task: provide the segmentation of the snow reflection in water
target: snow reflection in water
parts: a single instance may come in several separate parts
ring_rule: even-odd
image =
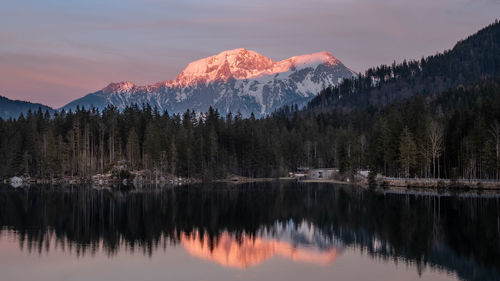
[[[224,230],[213,244],[208,236],[202,234],[197,230],[190,234],[183,233],[180,238],[182,246],[193,256],[203,259],[210,260],[223,266],[239,268],[244,268],[257,265],[277,255],[298,262],[314,263],[320,265],[330,265],[342,251],[343,247],[340,241],[330,239],[320,233],[310,224],[304,222],[296,225],[291,220],[288,224],[284,225],[276,223],[274,229],[261,229],[256,237],[247,234],[243,234],[239,237]]]

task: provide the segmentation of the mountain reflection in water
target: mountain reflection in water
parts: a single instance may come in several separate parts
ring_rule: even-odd
[[[170,247],[184,248],[190,255],[228,267],[243,269],[254,268],[276,257],[307,265],[336,265],[345,254],[354,250],[373,260],[394,264],[403,263],[420,273],[426,268],[452,273],[462,280],[500,280],[500,199],[493,195],[456,196],[447,194],[398,194],[368,191],[354,187],[325,184],[260,183],[237,186],[216,185],[134,190],[98,190],[87,187],[28,187],[17,189],[0,185],[0,238],[8,236],[16,240],[20,250],[38,253],[49,252],[53,249],[64,250],[81,257],[103,252],[111,259],[130,252],[142,252],[147,256]]]
[[[201,235],[199,231],[195,231],[190,235],[181,234],[180,241],[184,248],[192,255],[196,257],[213,261],[223,266],[239,268],[245,268],[259,264],[268,259],[276,255],[290,259],[297,262],[304,262],[322,265],[327,265],[333,262],[340,252],[341,247],[336,247],[332,245],[325,248],[318,245],[311,241],[305,244],[296,239],[304,238],[302,231],[313,232],[312,227],[308,227],[305,223],[301,224],[297,230],[292,223],[280,232],[280,237],[274,237],[271,235],[258,236],[254,237],[244,234],[238,238],[232,235],[227,231],[223,231],[218,237],[216,242],[212,244],[208,237]],[[290,238],[290,241],[280,240]]]

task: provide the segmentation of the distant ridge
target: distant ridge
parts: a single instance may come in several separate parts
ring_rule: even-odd
[[[51,107],[41,104],[18,100],[12,100],[7,98],[3,96],[0,96],[0,118],[5,120],[11,118],[18,118],[22,112],[25,116],[30,110],[33,112],[38,111],[40,108],[44,113],[48,110],[51,114],[55,111]]]

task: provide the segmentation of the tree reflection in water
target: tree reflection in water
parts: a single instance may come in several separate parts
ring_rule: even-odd
[[[113,256],[122,251],[140,251],[149,256],[158,249],[165,249],[172,245],[183,245],[191,255],[231,267],[244,268],[257,264],[276,255],[297,261],[330,264],[346,248],[359,249],[373,258],[406,262],[415,266],[420,270],[428,266],[454,272],[464,280],[500,280],[500,205],[498,197],[476,196],[453,196],[433,194],[396,194],[372,192],[353,187],[312,184],[295,184],[260,183],[237,186],[217,185],[123,191],[98,190],[86,187],[34,187],[14,190],[8,187],[0,187],[0,226],[4,235],[8,232],[14,234],[21,247],[29,251],[43,252],[55,247],[73,252],[77,255],[95,254],[98,250]]]

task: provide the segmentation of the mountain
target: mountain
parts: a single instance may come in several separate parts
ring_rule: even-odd
[[[12,100],[2,96],[0,96],[0,118],[5,120],[11,118],[18,118],[21,113],[26,114],[30,110],[34,112],[40,109],[44,112],[48,110],[49,112],[53,112],[55,110],[50,107],[37,103],[33,103],[24,101],[16,100]]]
[[[130,82],[111,83],[102,90],[89,94],[66,105],[63,109],[75,109],[78,105],[87,108],[92,106],[101,109],[109,105],[122,109],[133,104],[148,104],[162,111],[166,110],[171,113],[180,113],[190,109],[204,113],[210,105],[219,110],[222,114],[239,112],[245,116],[249,116],[252,112],[257,116],[264,116],[285,105],[298,104],[303,105],[326,87],[337,84],[344,79],[353,77],[355,73],[346,67],[330,53],[324,52],[298,56],[276,62],[254,51],[241,48],[222,52],[216,55],[198,60],[191,63],[172,81],[165,81],[146,86],[137,86]]]
[[[439,54],[413,61],[404,61],[400,64],[384,65],[368,69],[364,74],[351,79],[346,79],[339,85],[327,88],[309,103],[306,111],[330,111],[335,108],[344,111],[351,111],[365,108],[369,106],[382,107],[393,101],[404,100],[418,93],[427,94],[440,92],[456,86],[462,85],[483,79],[500,75],[500,22],[497,21],[456,44],[452,49]]]

